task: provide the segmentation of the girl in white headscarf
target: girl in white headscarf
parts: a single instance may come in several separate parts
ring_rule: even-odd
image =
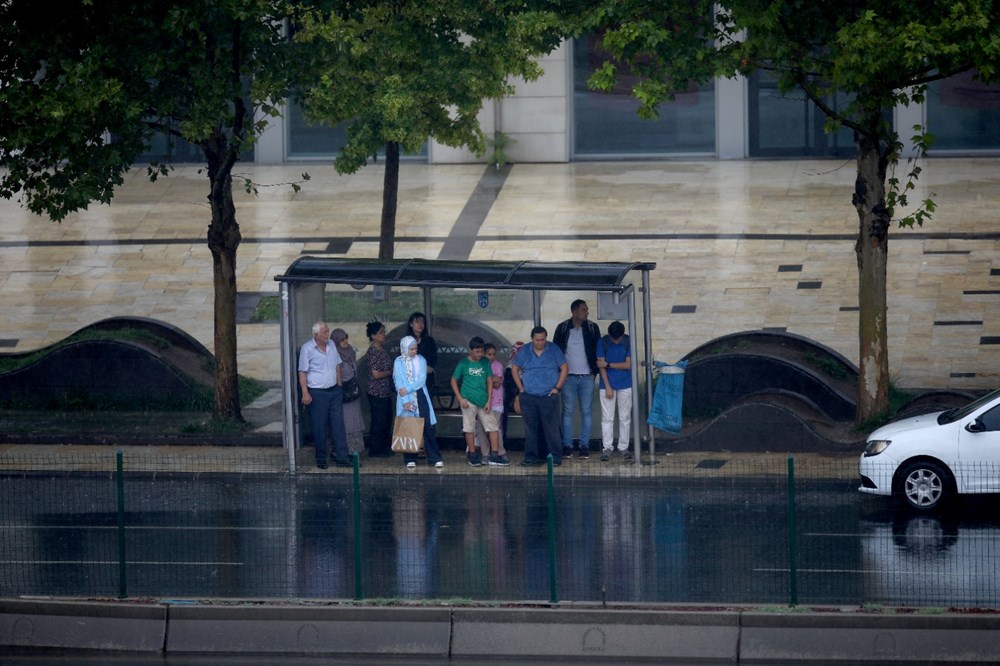
[[[436,418],[426,386],[427,376],[427,362],[418,352],[416,338],[407,335],[400,342],[400,356],[394,360],[393,377],[397,393],[396,416],[418,416],[424,418],[424,443],[428,463],[439,469],[445,467],[436,439]],[[404,460],[407,468],[416,468],[417,454],[405,453]]]

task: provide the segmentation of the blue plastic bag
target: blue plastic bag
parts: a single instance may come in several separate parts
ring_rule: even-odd
[[[682,409],[684,376],[688,361],[682,360],[675,364],[655,363],[659,373],[655,388],[652,408],[647,423],[660,430],[672,433],[680,433],[682,426]]]

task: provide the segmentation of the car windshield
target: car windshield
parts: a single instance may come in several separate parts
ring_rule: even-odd
[[[954,422],[963,418],[976,410],[983,405],[988,403],[1000,397],[1000,389],[996,390],[977,399],[962,408],[954,409],[944,412],[938,417],[938,423],[941,425]]]

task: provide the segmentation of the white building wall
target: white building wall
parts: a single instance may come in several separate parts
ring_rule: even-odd
[[[568,58],[569,46],[565,42],[552,52],[538,60],[545,72],[538,80],[530,82],[519,79],[514,81],[515,94],[497,101],[487,101],[480,115],[483,131],[491,138],[496,127],[513,141],[504,150],[512,162],[565,162],[569,161],[570,113],[569,103],[570,75]],[[432,163],[485,162],[487,157],[478,158],[466,149],[453,149],[433,142],[429,148],[429,158]]]
[[[267,127],[260,135],[255,146],[255,161],[259,164],[281,164],[285,162],[286,150],[285,152],[286,138],[284,117],[269,117]],[[259,120],[264,117],[261,113]]]
[[[716,156],[722,160],[742,159],[748,156],[747,80],[741,76],[732,79],[724,78],[717,79],[715,84],[716,96]]]

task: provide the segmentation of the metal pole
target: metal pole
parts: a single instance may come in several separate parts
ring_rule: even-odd
[[[649,270],[641,270],[642,287],[644,342],[645,384],[644,388],[645,393],[646,413],[647,417],[652,412],[653,398],[653,392],[655,387],[654,378],[654,372],[651,347],[652,343],[652,332],[650,306],[651,298],[650,291]],[[655,448],[655,430],[653,426],[647,424],[649,441],[649,447],[651,455]],[[640,387],[636,386],[633,398],[637,403]]]
[[[555,524],[556,514],[554,487],[553,456],[550,452],[547,456],[547,488],[548,512],[549,568],[550,590],[550,604],[558,604],[557,585],[557,563],[556,540],[556,528]]]
[[[538,290],[531,290],[532,306],[533,326],[537,326],[541,325],[541,300]]]
[[[283,441],[288,457],[289,471],[293,476],[296,472],[296,450],[298,443],[296,404],[295,405],[296,384],[293,380],[296,372],[294,341],[292,337],[290,311],[291,291],[288,283],[282,282],[279,286],[280,316],[280,335],[282,378],[282,405],[283,421],[282,425]]]
[[[790,606],[797,606],[797,535],[795,502],[794,457],[789,456],[787,460],[788,472],[787,476],[788,490],[788,541],[789,575]]]
[[[433,317],[432,306],[432,288],[428,287],[422,287],[423,301],[423,306],[426,319],[425,328],[429,335],[432,330]]]
[[[119,590],[118,599],[127,599],[126,570],[125,514],[123,463],[123,452],[119,449],[116,453],[116,474],[117,496],[117,515],[118,525],[117,530],[118,552]]]
[[[638,380],[639,374],[637,359],[637,345],[635,307],[635,295],[634,290],[629,290],[627,303],[628,309],[628,316],[630,325],[629,336],[630,343],[629,350],[630,357],[632,361],[630,370],[632,390],[632,401],[631,405],[632,417],[631,427],[634,453],[634,464],[641,465],[640,415],[639,384]],[[653,455],[652,441],[650,447],[650,456],[651,462]]]
[[[353,471],[353,481],[354,493],[353,497],[354,521],[354,560],[355,600],[362,600],[362,546],[360,480],[360,472],[359,453],[355,451],[352,455]]]

